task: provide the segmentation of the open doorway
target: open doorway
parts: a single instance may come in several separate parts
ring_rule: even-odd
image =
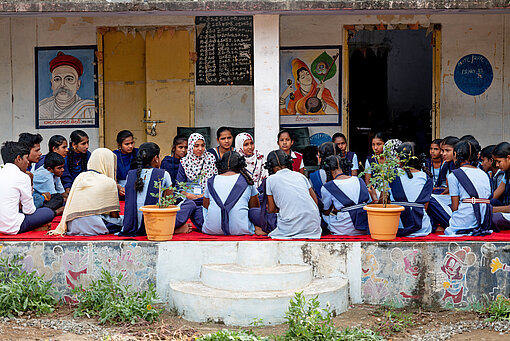
[[[403,141],[415,141],[423,152],[428,149],[428,144],[432,139],[433,77],[433,33],[428,29],[406,29],[404,30],[362,30],[350,32],[348,41],[349,59],[349,149],[357,153],[359,160],[363,162],[371,152],[371,138],[378,132],[386,132],[392,138],[397,138]]]

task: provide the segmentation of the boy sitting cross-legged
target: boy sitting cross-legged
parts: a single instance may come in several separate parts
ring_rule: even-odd
[[[63,195],[65,192],[60,178],[64,171],[65,158],[55,152],[51,152],[46,155],[43,167],[39,167],[34,173],[33,184],[34,182],[34,201],[37,208],[42,207],[48,207],[55,211],[58,216],[63,212],[64,199]]]
[[[0,152],[4,164],[0,170],[0,203],[0,233],[9,234],[17,234],[33,230],[51,222],[56,214],[50,208],[44,207],[37,209],[34,204],[32,196],[32,189],[30,176],[25,173],[29,163],[28,156],[31,149],[24,144],[16,142],[5,142],[1,148]]]

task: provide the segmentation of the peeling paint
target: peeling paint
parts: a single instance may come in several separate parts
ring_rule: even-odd
[[[63,17],[55,17],[51,18],[53,22],[49,24],[48,29],[48,31],[59,31],[62,25],[63,25],[67,22],[67,18]]]

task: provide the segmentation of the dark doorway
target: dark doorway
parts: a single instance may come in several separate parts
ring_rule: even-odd
[[[397,138],[403,141],[415,141],[422,151],[428,150],[428,145],[432,137],[431,115],[432,103],[432,76],[433,62],[432,34],[427,34],[427,30],[362,30],[354,33],[349,42],[349,141],[350,149],[356,152],[362,164],[371,151],[371,137],[380,131],[387,132],[390,138]]]

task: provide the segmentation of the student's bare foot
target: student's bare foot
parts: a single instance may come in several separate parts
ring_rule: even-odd
[[[64,208],[63,206],[55,210],[55,215],[57,216],[61,216],[63,214]]]
[[[436,229],[436,233],[442,233],[446,230],[441,226],[438,226]]]
[[[255,235],[262,236],[266,236],[267,234],[267,233],[263,231],[261,227],[257,226],[255,226]]]
[[[182,226],[174,230],[174,234],[177,234],[188,233],[192,232],[192,224],[188,223],[187,223]]]

